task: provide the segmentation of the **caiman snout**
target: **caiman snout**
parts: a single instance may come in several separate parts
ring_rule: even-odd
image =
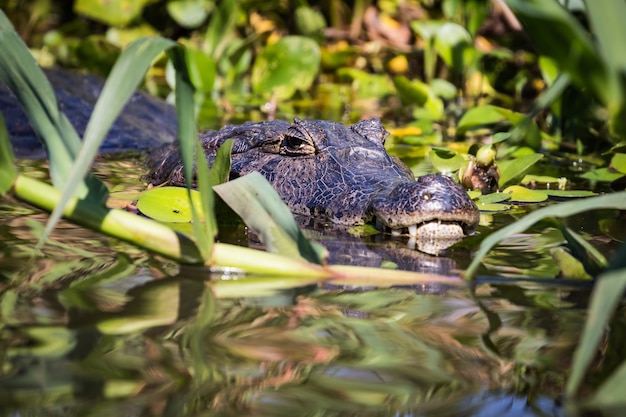
[[[454,239],[470,233],[477,225],[479,221],[479,213],[475,204],[468,196],[464,189],[450,178],[440,174],[433,174],[420,177],[415,181],[403,181],[382,190],[375,196],[372,202],[372,211],[379,223],[391,229],[393,234],[400,234],[406,230],[410,236],[449,239]]]

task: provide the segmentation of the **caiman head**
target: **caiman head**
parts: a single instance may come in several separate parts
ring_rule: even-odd
[[[390,229],[393,234],[407,233],[413,236],[436,238],[458,238],[472,231],[479,221],[479,211],[463,188],[447,177],[439,174],[428,175],[415,179],[407,166],[385,151],[384,142],[388,133],[377,118],[364,120],[350,126],[326,121],[304,121],[296,118],[292,124],[282,121],[275,121],[226,126],[220,130],[204,132],[201,137],[208,158],[211,164],[217,149],[226,139],[233,138],[231,179],[256,171],[264,175],[277,191],[293,213],[310,216],[322,216],[337,224],[356,225],[372,222]],[[177,149],[173,147],[164,154],[153,156],[151,182],[157,184],[167,182],[173,185],[184,185],[181,162]]]

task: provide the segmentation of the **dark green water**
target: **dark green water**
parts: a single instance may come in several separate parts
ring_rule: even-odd
[[[585,319],[590,287],[585,283],[523,280],[519,277],[553,277],[558,273],[548,254],[560,238],[544,226],[509,241],[487,257],[482,275],[497,276],[472,287],[429,284],[399,288],[348,289],[324,284],[295,288],[272,289],[274,277],[254,278],[185,267],[64,222],[40,252],[33,249],[46,216],[36,210],[6,199],[0,201],[0,414],[4,416],[335,416],[566,416],[561,398],[572,356]],[[342,258],[358,264],[365,259],[383,264],[407,257],[421,269],[444,270],[451,274],[468,264],[473,252],[470,244],[451,249],[442,257],[424,257],[407,248],[405,242],[379,236],[362,239],[362,255]],[[114,191],[142,189],[137,160],[104,162],[96,168]],[[593,377],[586,379],[583,394],[594,388],[599,377],[622,360],[609,348],[623,338],[626,322],[622,309],[593,366]],[[501,214],[482,225],[479,234],[510,220],[510,214]],[[328,233],[321,237],[330,244],[352,245]],[[244,241],[240,228],[225,239]],[[24,168],[36,174],[40,168],[30,164]],[[593,234],[595,218],[585,227]]]

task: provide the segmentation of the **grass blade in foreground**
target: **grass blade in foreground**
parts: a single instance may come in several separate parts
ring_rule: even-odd
[[[481,242],[479,249],[471,263],[465,272],[464,277],[469,280],[473,279],[477,268],[485,255],[504,238],[523,231],[542,219],[551,217],[560,218],[568,217],[586,211],[600,209],[613,209],[626,210],[626,192],[620,192],[573,201],[554,204],[535,211],[527,215],[514,223],[499,230],[491,234]]]
[[[282,254],[297,259],[304,259],[318,264],[322,264],[326,255],[326,250],[321,246],[308,240],[302,233],[289,209],[266,179],[258,171],[228,182],[213,188],[227,204],[252,228],[260,234],[263,242],[269,251]]]
[[[17,172],[14,163],[14,157],[8,136],[8,134],[4,120],[4,119],[0,113],[0,195],[6,195],[11,189],[17,176]]]
[[[86,128],[83,143],[69,168],[68,179],[64,186],[60,204],[52,211],[43,235],[40,241],[40,246],[54,228],[61,217],[66,203],[75,193],[82,180],[88,173],[92,162],[106,134],[137,87],[155,58],[166,49],[176,45],[173,41],[163,38],[142,38],[130,44],[122,53],[116,62],[103,88]],[[86,197],[93,201],[104,202],[107,195],[106,190],[97,190],[90,187],[89,193]]]
[[[50,163],[50,173],[53,183],[58,187],[63,186],[70,176],[69,170],[80,147],[80,140],[76,132],[58,106],[54,92],[42,70],[35,61],[28,48],[18,35],[4,13],[0,9],[0,78],[11,90],[16,96],[27,116],[31,125],[39,138],[45,141]],[[89,179],[89,186],[94,190],[104,185],[90,174]],[[87,193],[87,186],[83,184],[80,189],[80,195],[84,197]]]
[[[586,371],[592,360],[597,354],[597,346],[606,329],[606,324],[615,310],[626,288],[626,269],[621,269],[602,274],[598,277],[592,295],[588,312],[588,317],[581,337],[581,341],[574,354],[571,376],[566,383],[566,395],[571,398],[575,396]],[[623,393],[619,398],[613,397],[614,402],[623,401]],[[626,362],[626,361],[622,361],[622,368]],[[603,404],[603,406],[609,406],[613,404]],[[605,384],[611,381],[607,380]]]

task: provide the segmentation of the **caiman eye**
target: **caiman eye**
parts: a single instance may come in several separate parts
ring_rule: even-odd
[[[315,148],[313,144],[306,140],[298,137],[286,135],[283,140],[280,149],[279,153],[285,155],[289,156],[293,156],[306,155],[315,153]]]

